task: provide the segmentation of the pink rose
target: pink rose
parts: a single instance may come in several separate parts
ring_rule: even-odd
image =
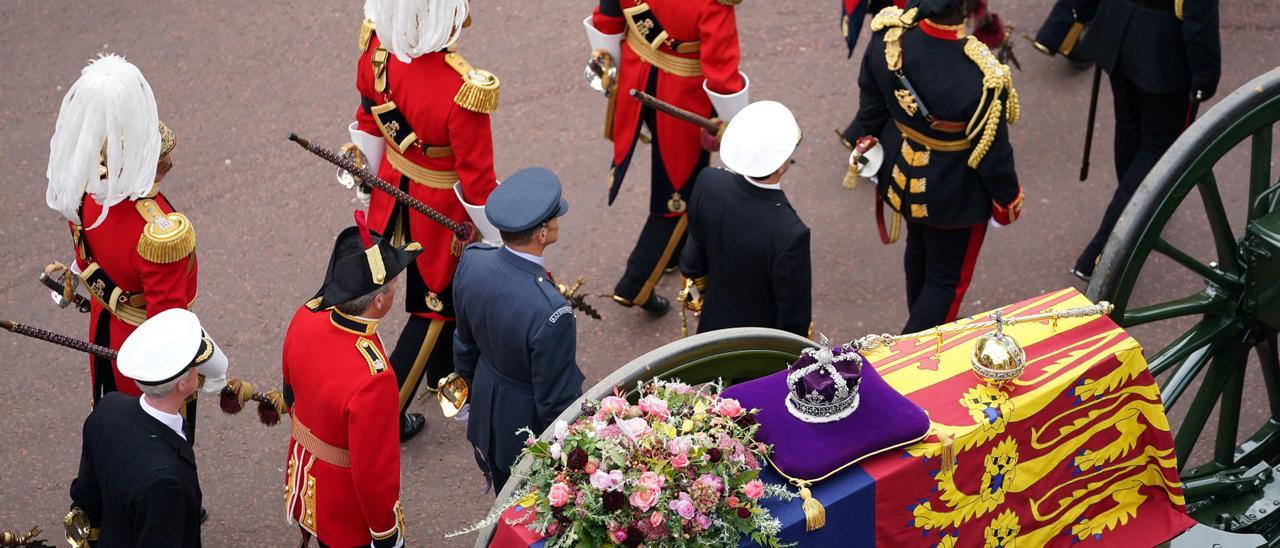
[[[651,431],[649,425],[645,419],[637,417],[619,421],[617,425],[624,435],[633,441],[638,442],[640,438],[647,436]]]
[[[683,453],[687,453],[692,447],[692,443],[688,436],[680,436],[668,441],[667,446],[668,451],[673,455]]]
[[[625,542],[627,538],[627,534],[625,529],[620,528],[612,531],[610,534],[611,539],[617,544],[621,544]]]
[[[684,519],[690,519],[694,517],[696,510],[692,501],[687,493],[681,492],[678,498],[669,502],[668,507],[677,513]]]
[[[600,468],[590,475],[590,482],[592,486],[601,491],[615,490],[621,483],[625,477],[621,471],[610,471]]]
[[[739,505],[739,499],[735,496],[729,496],[726,502],[729,508],[737,508]]]
[[[764,492],[764,487],[763,482],[758,479],[754,479],[745,484],[742,489],[743,493],[749,498],[753,500],[757,500],[763,496]]]
[[[524,443],[526,447],[530,447],[534,445],[536,442],[536,438],[532,436],[530,436],[526,438]]]
[[[673,467],[678,468],[683,468],[689,464],[689,460],[686,453],[680,453],[671,458],[670,461]]]
[[[728,418],[734,418],[742,414],[744,410],[736,399],[730,398],[722,398],[718,400],[715,409],[715,413]]]
[[[590,475],[595,473],[598,469],[598,465],[593,461],[588,461],[584,468],[584,473]]]
[[[647,415],[663,419],[665,419],[670,416],[667,402],[653,395],[647,395],[638,402],[641,411]]]
[[[548,500],[551,505],[555,507],[561,507],[567,504],[572,494],[572,489],[566,484],[558,482],[552,485],[548,494]]]
[[[642,486],[655,490],[660,490],[665,484],[665,478],[654,472],[650,471],[645,471],[637,479],[637,483]]]
[[[630,404],[624,398],[616,396],[609,396],[601,400],[600,409],[606,416],[611,415],[618,416],[624,414],[627,410]]]
[[[661,525],[664,521],[665,517],[661,512],[655,511],[650,515],[649,520],[650,524],[655,528]]]
[[[705,514],[698,513],[694,520],[694,521],[698,529],[705,530],[710,527],[712,522],[710,518]]]
[[[568,424],[562,420],[557,420],[554,425],[554,439],[558,442],[562,442],[568,433]]]
[[[659,495],[659,490],[643,486],[638,486],[630,495],[629,500],[632,505],[641,511],[647,511],[657,503]]]
[[[555,442],[550,445],[549,450],[551,458],[557,460],[561,459],[562,451],[562,447],[559,442]]]

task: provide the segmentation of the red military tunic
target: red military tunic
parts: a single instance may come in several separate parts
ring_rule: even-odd
[[[687,68],[691,63],[699,66],[696,75],[679,69],[659,71],[654,95],[662,100],[705,117],[712,116],[712,105],[703,87],[722,95],[735,94],[743,89],[744,81],[739,72],[739,44],[733,3],[714,0],[620,0],[624,17],[610,17],[602,14],[597,6],[592,18],[594,29],[606,34],[627,33],[618,72],[617,94],[612,133],[614,152],[609,202],[613,201],[623,178],[639,133],[641,121],[641,104],[627,93],[631,89],[645,90],[654,66],[635,51],[636,32],[628,27],[626,12],[646,4],[671,39],[682,43],[699,42],[696,53],[681,53],[665,44],[647,55],[667,59],[676,58],[675,64]],[[656,132],[659,150],[665,169],[678,193],[690,178],[703,150],[699,140],[699,127],[664,115],[658,115]]]
[[[148,223],[137,207],[140,201],[124,200],[110,208],[105,221],[90,230],[70,223],[77,266],[87,274],[93,260],[122,291],[134,296],[132,304],[145,306],[145,318],[171,308],[189,308],[197,294],[197,261],[194,251],[179,259],[163,262],[156,262],[143,257],[139,250],[144,230]],[[125,321],[139,319],[128,315],[123,319],[105,308],[103,301],[112,298],[109,294],[99,294],[91,282],[86,287],[93,296],[89,326],[90,341],[117,350],[139,322]],[[104,209],[87,193],[80,208],[80,221],[91,227]],[[120,374],[113,360],[111,366],[114,389],[133,396],[141,394],[134,382]],[[174,209],[163,194],[157,193],[152,200],[162,214],[173,213]],[[98,389],[107,383],[108,379],[101,379],[90,365],[95,401],[103,395]]]
[[[291,431],[285,481],[285,503],[288,518],[330,546],[357,546],[404,533],[399,499],[400,469],[397,386],[376,331],[377,322],[344,315],[334,309],[313,311],[305,305],[297,310],[284,339],[282,369],[286,398],[291,398]]]
[[[381,42],[374,35],[359,60],[356,86],[364,103],[356,113],[357,129],[372,135],[384,135],[372,112],[392,101],[416,137],[403,152],[397,152],[397,143],[388,139],[378,176],[457,222],[469,221],[466,211],[455,195],[453,184],[460,180],[464,200],[473,205],[484,205],[489,194],[497,186],[489,114],[466,109],[456,100],[465,78],[450,64],[445,56],[460,60],[456,53],[436,52],[423,55],[406,64],[393,55],[386,55],[384,91],[378,91],[372,59]],[[433,221],[400,205],[388,193],[374,191],[369,208],[369,226],[396,242],[393,218],[407,216],[411,240],[421,243],[425,251],[416,258],[417,276],[411,276],[406,291],[406,306],[408,311],[437,320],[453,320],[453,310],[450,286],[458,261],[451,251],[454,234]],[[405,172],[393,164],[406,162],[429,171],[427,177]],[[408,129],[399,127],[402,136]],[[402,181],[402,175],[414,181]]]

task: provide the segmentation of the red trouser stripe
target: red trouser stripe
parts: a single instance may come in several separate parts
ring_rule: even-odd
[[[955,288],[955,295],[944,322],[948,323],[955,320],[963,298],[970,284],[976,263],[984,238],[987,227],[985,223],[971,228],[969,241],[966,247],[965,257],[959,280]]]

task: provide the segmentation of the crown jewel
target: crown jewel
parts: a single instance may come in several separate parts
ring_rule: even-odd
[[[803,421],[813,423],[833,422],[847,417],[855,411],[859,403],[859,389],[861,378],[861,370],[866,361],[856,349],[846,344],[831,349],[827,337],[820,335],[819,347],[805,349],[797,360],[789,366],[787,381],[789,392],[786,398],[786,405],[790,414]]]

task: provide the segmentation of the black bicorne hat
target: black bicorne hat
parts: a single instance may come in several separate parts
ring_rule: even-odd
[[[345,229],[337,236],[322,286],[309,303],[312,308],[317,310],[326,309],[373,292],[392,279],[409,266],[423,248],[416,242],[411,242],[401,247],[394,246],[384,238],[368,229],[363,211],[357,211],[355,215],[356,225]]]

